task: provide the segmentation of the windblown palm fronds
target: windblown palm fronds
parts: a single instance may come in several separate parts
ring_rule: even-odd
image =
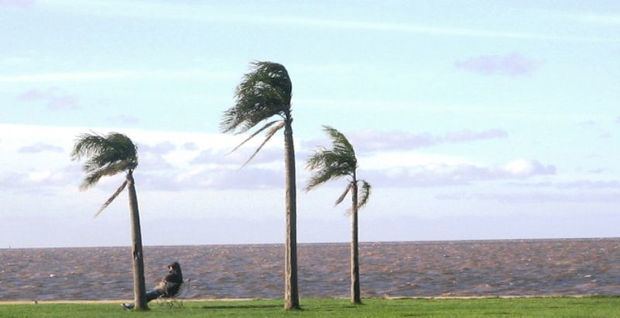
[[[147,310],[146,296],[140,222],[137,198],[134,182],[133,171],[138,165],[137,148],[130,138],[120,133],[110,133],[106,135],[93,134],[81,134],[77,139],[71,154],[72,160],[86,159],[83,168],[86,175],[79,189],[85,190],[95,185],[102,177],[115,175],[122,172],[126,172],[126,177],[124,181],[117,189],[105,202],[95,214],[97,216],[116,199],[125,188],[129,189],[129,195],[132,230],[132,266],[134,278],[134,301],[136,310]]]
[[[351,262],[351,302],[355,304],[361,303],[361,292],[359,282],[358,213],[358,209],[367,204],[371,191],[371,186],[366,180],[357,180],[357,170],[358,166],[355,152],[351,144],[345,136],[337,130],[328,126],[324,126],[323,129],[329,137],[332,143],[331,148],[320,148],[313,153],[309,158],[306,165],[307,169],[311,170],[312,174],[305,189],[309,191],[322,184],[328,181],[344,177],[348,177],[348,182],[344,191],[336,200],[335,205],[340,204],[350,192],[352,195],[352,207],[347,211],[351,213],[352,225]]]
[[[83,169],[87,174],[81,186],[82,189],[86,189],[94,185],[99,181],[101,177],[114,175],[122,172],[135,169],[138,164],[137,148],[128,137],[119,133],[111,133],[105,136],[94,134],[84,134],[79,136],[74,147],[71,155],[73,160],[87,159],[83,167]]]
[[[292,130],[291,102],[292,92],[292,84],[286,69],[282,64],[264,61],[251,63],[251,71],[244,75],[241,82],[236,88],[234,105],[224,112],[220,126],[222,132],[239,134],[247,132],[258,126],[259,128],[252,133],[231,151],[236,151],[244,144],[265,131],[265,137],[262,142],[242,166],[248,164],[277,132],[284,128],[286,183],[286,196],[287,240],[285,246],[285,309],[299,309],[297,282],[296,234],[296,202],[295,163]]]

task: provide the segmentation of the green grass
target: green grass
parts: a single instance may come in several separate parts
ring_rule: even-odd
[[[173,317],[380,317],[457,317],[461,318],[480,317],[488,318],[493,317],[598,317],[605,318],[620,317],[620,297],[590,297],[582,298],[558,297],[556,298],[522,298],[502,299],[498,298],[476,299],[408,299],[398,300],[366,299],[363,305],[353,306],[345,300],[333,299],[302,299],[302,310],[289,312],[282,310],[282,301],[272,300],[240,301],[185,301],[183,307],[170,308],[164,304],[151,303],[151,310],[147,312],[134,312],[124,311],[119,304],[103,304],[99,303],[75,304],[0,304],[0,317]]]

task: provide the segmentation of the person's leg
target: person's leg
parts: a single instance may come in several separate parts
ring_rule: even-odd
[[[159,297],[163,294],[163,291],[156,289],[155,289],[146,293],[146,299],[147,303]],[[133,309],[135,305],[132,303],[124,303],[120,305],[128,310]]]
[[[146,299],[147,303],[151,301],[160,297],[163,293],[164,292],[158,289],[154,289],[146,293]]]

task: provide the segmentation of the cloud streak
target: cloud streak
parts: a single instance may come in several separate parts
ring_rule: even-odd
[[[33,195],[50,194],[57,189],[65,187],[76,187],[83,177],[79,167],[74,165],[64,167],[55,171],[49,170],[22,172],[11,172],[0,174],[0,187],[7,190],[35,194]]]
[[[160,155],[164,155],[169,153],[177,149],[176,145],[169,141],[165,141],[153,145],[145,144],[140,143],[137,145],[139,153],[151,153]]]
[[[140,178],[141,189],[153,191],[177,191],[196,190],[200,189],[207,190],[231,190],[260,189],[283,188],[284,175],[282,171],[269,169],[251,167],[247,167],[241,170],[221,168],[213,169],[205,169],[195,173],[178,175],[171,173],[161,174],[146,172],[136,175]]]
[[[527,75],[531,74],[540,67],[541,62],[527,58],[517,53],[513,53],[506,55],[484,55],[455,62],[455,67],[461,70],[481,75],[497,75],[514,77]]]
[[[11,7],[24,8],[28,8],[33,6],[35,2],[34,0],[0,0],[0,7]]]
[[[620,42],[620,38],[588,37],[565,35],[477,29],[462,27],[446,27],[434,25],[425,25],[409,23],[403,23],[351,20],[321,19],[313,17],[284,15],[276,16],[253,15],[232,13],[214,9],[213,5],[191,5],[163,3],[112,1],[90,1],[85,5],[77,7],[67,1],[55,1],[52,5],[63,10],[86,15],[97,15],[132,18],[177,20],[240,25],[281,26],[311,28],[318,28],[332,30],[366,31],[415,34],[431,36],[525,40],[548,41],[583,42]]]
[[[206,164],[215,164],[234,165],[240,167],[243,163],[247,161],[255,150],[253,149],[240,149],[232,153],[228,150],[222,150],[208,149],[199,153],[190,163],[195,165]],[[252,160],[249,164],[259,164],[275,162],[279,162],[283,160],[283,153],[281,150],[273,148],[268,148],[266,149],[262,149]],[[298,159],[296,160],[301,160],[299,152],[297,155]]]
[[[121,114],[115,116],[107,117],[106,120],[111,123],[115,124],[124,125],[135,125],[139,123],[140,122],[139,118],[133,116]]]
[[[64,151],[62,147],[57,146],[44,143],[38,143],[22,147],[18,149],[18,153],[23,154],[33,154],[45,152],[63,153]]]
[[[524,192],[522,193],[479,193],[467,194],[463,193],[438,195],[434,198],[440,200],[467,201],[495,201],[500,203],[515,204],[529,204],[552,203],[620,203],[620,193],[587,193],[579,192],[575,193],[557,192]]]
[[[582,14],[564,15],[572,20],[584,23],[599,25],[606,26],[616,26],[620,25],[620,14],[599,14],[589,13],[587,14]]]
[[[524,183],[516,183],[510,184],[518,187],[531,188],[552,188],[564,190],[572,190],[576,189],[587,190],[610,189],[620,189],[620,181],[616,180],[574,180],[576,181],[553,182]]]
[[[217,72],[201,70],[100,70],[98,71],[64,72],[36,73],[26,74],[0,75],[0,83],[52,83],[61,82],[94,81],[125,80],[210,80],[237,78],[239,74],[235,74],[224,72]]]
[[[442,135],[433,135],[429,133],[418,133],[418,134],[400,131],[383,132],[375,131],[365,131],[349,133],[347,136],[356,147],[356,151],[360,153],[387,150],[410,150],[434,146],[444,144],[454,144],[499,139],[504,139],[508,137],[508,133],[500,129],[489,129],[480,131],[464,130],[449,132]],[[312,148],[321,145],[326,145],[330,142],[325,139],[319,139],[301,143],[305,147]]]
[[[552,165],[546,165],[534,160],[530,160],[519,159],[510,162],[503,166],[495,167],[487,167],[468,164],[448,165],[444,164],[394,168],[380,170],[376,169],[372,170],[366,170],[363,176],[378,186],[389,187],[436,187],[462,185],[468,185],[474,182],[522,179],[538,176],[553,175],[556,173],[556,168]]]
[[[46,105],[49,110],[70,110],[78,108],[78,101],[76,97],[71,95],[60,93],[58,89],[53,88],[46,90],[31,89],[21,94],[17,97],[19,101],[32,102],[42,102]]]

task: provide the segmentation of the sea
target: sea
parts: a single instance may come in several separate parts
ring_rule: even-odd
[[[501,296],[554,295],[620,295],[620,238],[592,239],[512,240],[477,241],[395,242],[360,243],[361,288],[363,297]],[[0,249],[0,300],[81,300],[132,299],[131,251],[129,247],[89,247],[81,248]],[[174,261],[180,262],[187,283],[183,298],[282,298],[284,251],[282,244],[253,245],[147,246],[144,250],[147,289],[155,285],[166,273],[166,265]],[[299,281],[300,297],[346,297],[349,293],[349,244],[344,243],[298,244]]]

